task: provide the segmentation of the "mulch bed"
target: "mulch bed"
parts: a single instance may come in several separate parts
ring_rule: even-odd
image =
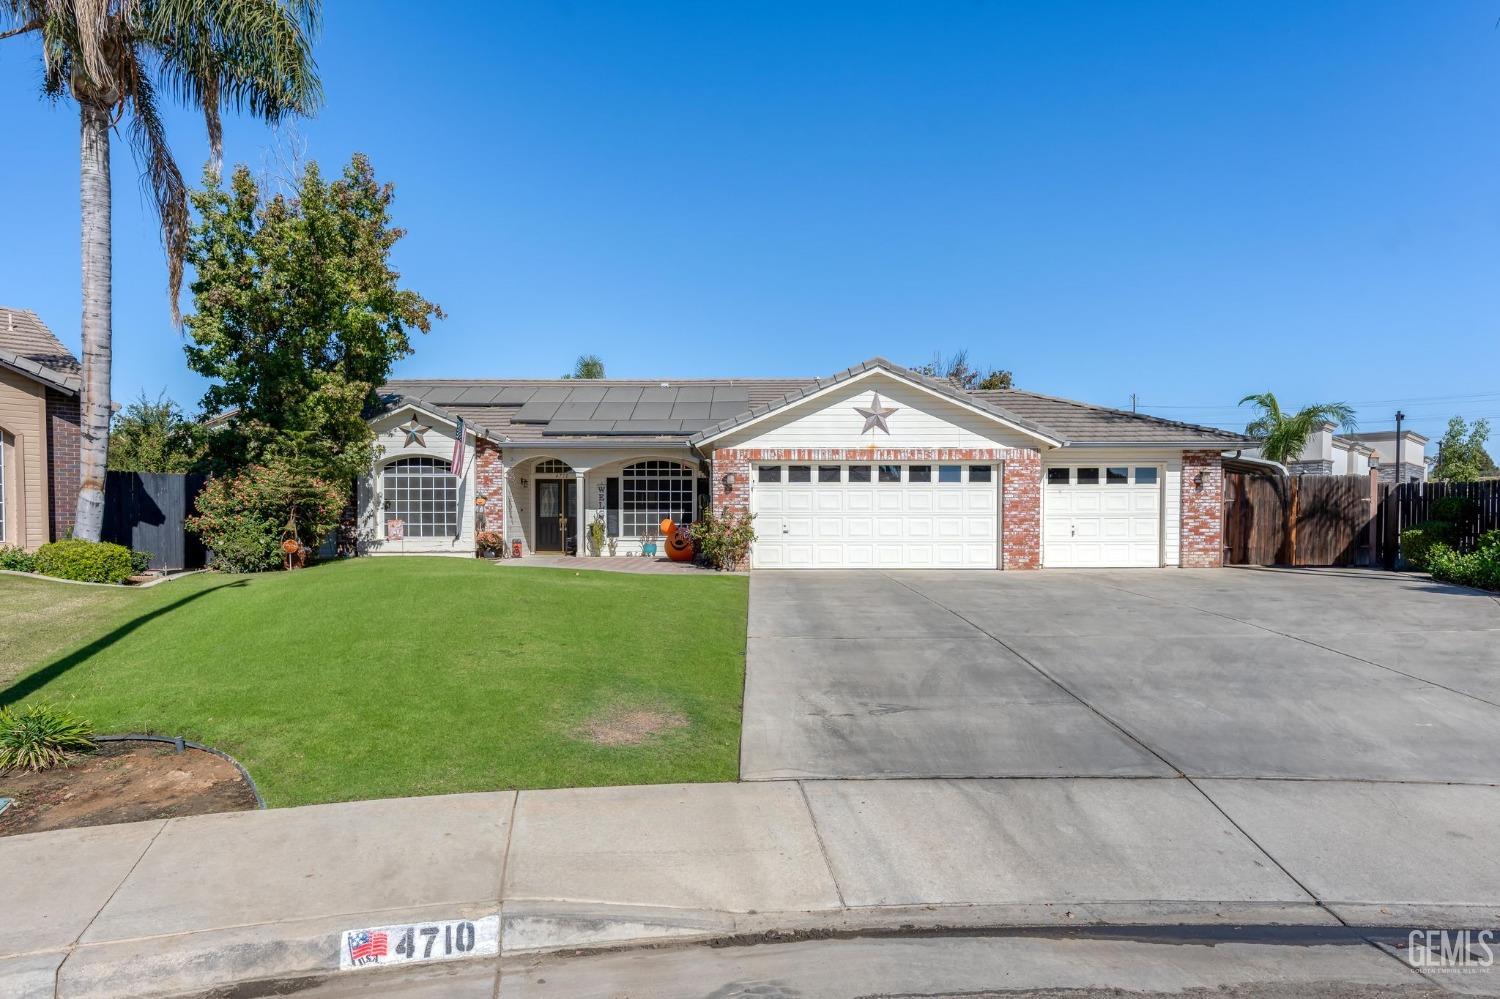
[[[171,744],[146,741],[101,742],[96,752],[78,756],[69,764],[39,773],[14,773],[0,777],[0,796],[15,799],[0,816],[0,836],[189,815],[255,809],[255,794],[233,763],[214,754],[190,748],[179,754]]]

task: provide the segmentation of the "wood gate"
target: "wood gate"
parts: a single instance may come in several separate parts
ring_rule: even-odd
[[[206,480],[205,475],[108,471],[105,494],[106,502],[102,538],[152,555],[151,568],[172,570],[200,568],[205,564],[205,551],[197,537],[184,529],[185,518],[196,513],[195,501]]]
[[[1224,513],[1225,564],[1236,565],[1346,566],[1376,564],[1374,519],[1378,503],[1371,478],[1364,476],[1281,476],[1229,471],[1225,476]]]

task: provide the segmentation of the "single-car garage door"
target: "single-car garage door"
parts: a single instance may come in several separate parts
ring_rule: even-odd
[[[1105,466],[1093,463],[1070,466],[1050,466],[1046,469],[1043,505],[1043,564],[1048,567],[1153,567],[1161,565],[1161,467],[1156,465]]]
[[[752,469],[752,507],[757,540],[753,546],[752,563],[756,568],[997,568],[998,562],[1000,466],[988,464],[763,463]]]

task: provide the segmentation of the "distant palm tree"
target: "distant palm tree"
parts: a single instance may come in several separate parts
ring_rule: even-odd
[[[563,377],[574,379],[602,379],[606,378],[604,361],[597,355],[589,354],[579,356],[576,361],[574,371],[570,374]]]
[[[1351,431],[1355,425],[1353,407],[1341,402],[1310,405],[1292,414],[1283,412],[1274,394],[1269,392],[1249,395],[1241,399],[1239,405],[1253,404],[1260,414],[1246,426],[1245,433],[1258,441],[1261,452],[1265,458],[1283,464],[1300,456],[1313,433],[1323,424],[1332,423]]]
[[[269,122],[312,111],[322,95],[309,47],[322,0],[0,0],[0,38],[35,37],[43,62],[43,92],[55,101],[70,96],[80,108],[81,163],[83,389],[81,403],[80,485],[74,529],[77,537],[96,541],[101,531],[111,403],[112,336],[110,130],[128,117],[131,143],[160,216],[169,269],[169,291],[173,321],[180,321],[177,301],[190,225],[186,186],[170,151],[160,113],[158,89],[163,88],[204,115],[215,174],[222,161],[222,110],[245,110]]]

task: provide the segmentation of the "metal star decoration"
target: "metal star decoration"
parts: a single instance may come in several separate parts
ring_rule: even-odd
[[[413,417],[406,423],[397,428],[406,434],[404,446],[411,446],[414,442],[417,446],[425,447],[425,435],[432,427],[422,425]]]
[[[865,422],[860,435],[876,428],[890,434],[886,418],[898,411],[897,407],[883,406],[877,391],[873,396],[870,408],[854,407],[857,412],[865,418]]]

